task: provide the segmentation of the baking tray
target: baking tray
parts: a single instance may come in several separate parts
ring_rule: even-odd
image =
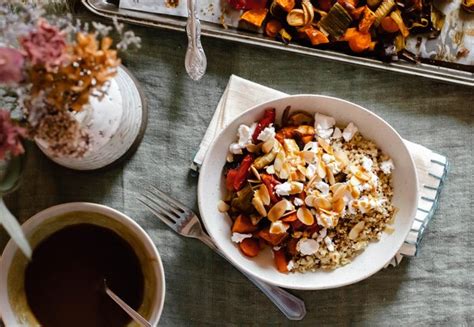
[[[440,81],[474,87],[474,66],[459,65],[441,61],[421,62],[416,63],[402,60],[388,63],[373,58],[359,57],[335,51],[312,48],[294,44],[287,45],[259,34],[233,28],[225,28],[218,24],[202,21],[202,35],[230,41],[291,52],[372,68],[429,78]],[[133,24],[185,32],[186,20],[180,17],[136,11],[119,8],[117,0],[110,2],[103,0],[81,0],[85,7],[92,12],[100,16],[111,19],[116,18],[120,21]]]

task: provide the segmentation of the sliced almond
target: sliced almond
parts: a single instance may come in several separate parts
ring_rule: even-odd
[[[274,168],[276,172],[280,172],[283,167],[283,163],[284,163],[286,159],[286,155],[285,152],[280,150],[276,155],[274,162]]]
[[[230,206],[225,202],[221,200],[218,203],[218,208],[219,212],[224,213],[222,212],[227,212],[230,208]]]
[[[271,152],[274,147],[274,142],[277,141],[273,138],[270,138],[270,139],[264,142],[262,146],[262,150],[264,153],[268,153]]]
[[[299,153],[300,150],[299,147],[294,139],[284,139],[284,148],[286,152],[287,155],[294,155],[298,153]]]
[[[255,208],[259,214],[263,217],[267,216],[267,212],[264,205],[262,201],[258,196],[254,196],[252,200],[252,203]]]
[[[360,221],[352,228],[348,235],[350,239],[355,241],[358,238],[360,233],[363,229],[365,225],[364,221]]]
[[[346,184],[337,183],[340,185],[334,192],[333,190],[333,197],[332,201],[334,202],[340,200],[338,199],[343,199],[345,192],[346,194],[347,188],[348,188]],[[337,185],[336,183],[335,185]]]
[[[334,152],[334,155],[336,159],[340,164],[341,165],[341,169],[344,169],[350,163],[349,159],[347,155],[344,151],[340,150],[338,150]]]
[[[321,160],[319,160],[317,167],[317,173],[320,178],[323,179],[326,177],[326,168],[323,161]]]
[[[251,144],[247,144],[246,147],[247,151],[249,151],[251,153],[255,153],[259,151],[261,147],[261,144],[257,144],[257,145],[250,143]]]
[[[332,205],[330,201],[327,199],[323,197],[319,196],[320,197],[316,197],[313,202],[313,206],[316,208],[327,210],[331,210],[332,209]]]
[[[234,160],[234,155],[230,152],[229,151],[226,157],[226,161],[230,163],[232,163]]]
[[[252,165],[251,168],[251,170],[254,175],[257,179],[259,181],[261,181],[261,177],[257,169]]]
[[[361,184],[359,179],[357,177],[353,176],[352,176],[349,181],[350,184],[354,186],[360,185]]]
[[[332,155],[334,153],[333,149],[327,141],[322,138],[318,137],[318,144],[323,148],[325,152]]]
[[[269,205],[271,200],[270,197],[268,190],[268,188],[264,185],[262,184],[257,191],[258,196],[261,200],[264,205]]]
[[[304,151],[300,152],[300,155],[303,160],[308,163],[313,163],[316,161],[317,157],[316,153],[312,151]]]
[[[286,162],[284,162],[280,171],[278,175],[281,179],[288,179],[290,176],[291,170],[291,166]]]
[[[330,185],[334,185],[335,183],[335,179],[333,174],[331,170],[327,165],[326,168],[327,179]]]
[[[355,175],[356,178],[362,181],[367,182],[370,180],[370,176],[366,173],[359,170],[359,171],[356,172]]]
[[[277,220],[279,221],[272,222],[270,226],[269,232],[272,234],[276,234],[276,235],[285,233],[289,226],[288,224],[281,222],[283,221]]]
[[[299,182],[291,182],[291,189],[290,194],[298,194],[302,192],[303,190],[304,184]]]
[[[310,210],[307,208],[303,206],[304,207],[300,207],[297,211],[297,217],[303,224],[308,225],[308,226],[313,224],[314,222],[314,217]]]
[[[270,210],[268,213],[268,219],[273,222],[274,222],[281,218],[285,212],[287,208],[288,204],[286,203],[289,202],[285,199],[283,199],[275,204]]]
[[[342,197],[332,203],[332,209],[333,211],[338,213],[342,213],[345,207],[345,203],[343,198]]]

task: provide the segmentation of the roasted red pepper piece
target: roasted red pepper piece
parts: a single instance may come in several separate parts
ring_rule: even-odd
[[[247,154],[242,161],[240,165],[237,169],[237,173],[234,178],[233,185],[234,191],[239,191],[242,187],[247,179],[249,174],[249,170],[254,160],[253,156],[251,154]]]
[[[281,200],[279,196],[275,193],[275,186],[281,183],[272,176],[273,175],[261,174],[261,178],[269,193],[272,204],[276,203]]]
[[[256,142],[258,137],[263,130],[271,124],[274,124],[276,115],[275,109],[273,108],[268,108],[270,109],[266,109],[262,118],[259,122],[258,122],[252,137],[254,142]]]
[[[233,191],[234,189],[234,184],[235,178],[237,174],[237,169],[231,169],[227,172],[226,179],[226,189],[229,191]]]

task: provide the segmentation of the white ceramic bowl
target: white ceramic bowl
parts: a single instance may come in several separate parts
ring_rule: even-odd
[[[209,149],[201,169],[198,188],[198,202],[202,219],[207,230],[219,248],[234,264],[250,274],[268,283],[291,289],[315,290],[339,287],[357,282],[370,276],[378,271],[393,258],[404,242],[412,225],[416,213],[418,188],[417,177],[414,163],[408,150],[398,133],[383,119],[358,105],[332,97],[313,95],[295,95],[271,101],[255,106],[239,116],[218,135]],[[250,124],[260,119],[265,108],[276,108],[278,122],[286,106],[291,106],[293,110],[304,110],[313,114],[317,112],[335,117],[337,125],[346,125],[351,121],[358,127],[363,136],[375,142],[380,149],[391,157],[396,167],[393,173],[394,196],[393,203],[399,210],[394,224],[395,232],[391,235],[384,233],[380,241],[371,244],[349,264],[336,270],[285,274],[279,273],[274,265],[270,248],[253,258],[247,258],[239,250],[238,246],[231,241],[231,220],[217,210],[217,202],[223,198],[225,191],[224,179],[222,174],[229,145],[236,140],[237,127],[241,124]]]
[[[82,223],[88,223],[112,229],[130,244],[135,251],[140,261],[144,275],[145,287],[144,301],[138,311],[155,326],[157,325],[163,309],[165,294],[165,282],[164,271],[160,256],[153,242],[142,228],[129,217],[118,211],[106,206],[90,203],[78,202],[63,204],[51,207],[38,213],[25,222],[22,226],[24,232],[33,248],[43,240],[53,233],[67,226]],[[10,241],[3,252],[0,263],[0,314],[6,326],[27,326],[36,325],[37,323],[27,304],[24,292],[24,271],[28,261],[20,252],[16,244]]]

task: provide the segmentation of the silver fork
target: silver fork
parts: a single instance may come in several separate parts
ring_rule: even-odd
[[[138,199],[147,207],[162,221],[177,233],[184,236],[199,239],[220,255],[225,259],[230,262],[216,246],[213,241],[204,231],[198,217],[194,212],[178,201],[170,197],[160,190],[155,187],[151,187],[142,194],[143,198]],[[239,269],[242,273],[260,289],[278,308],[289,320],[300,320],[304,318],[306,311],[304,302],[300,299],[281,288],[266,283],[254,277]]]

